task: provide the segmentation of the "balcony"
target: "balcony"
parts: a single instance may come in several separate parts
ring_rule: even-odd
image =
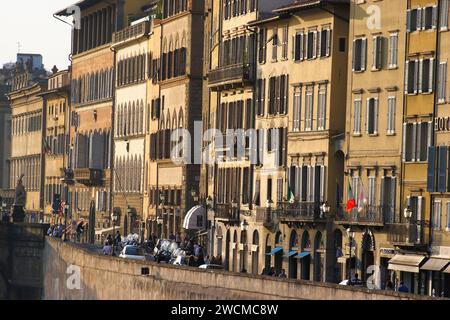
[[[424,236],[425,223],[421,221],[420,222],[400,223],[387,223],[386,228],[388,240],[391,244],[398,246],[407,246],[425,245]]]
[[[133,40],[150,33],[151,31],[152,21],[145,21],[140,23],[126,28],[113,34],[113,44],[115,45],[124,43]]]
[[[216,212],[215,218],[221,220],[226,220],[231,222],[234,221],[240,221],[240,212],[239,208],[234,208],[229,204],[218,204],[217,203],[215,212]]]
[[[350,213],[345,212],[343,208],[340,208],[336,213],[335,221],[337,224],[346,225],[374,226],[374,227],[378,226],[380,227],[384,226],[384,221],[383,214],[384,210],[382,206],[375,206],[365,205],[362,210],[354,209]]]
[[[299,202],[297,203],[282,203],[276,210],[278,219],[283,222],[326,222],[326,217],[322,212],[320,208],[320,204],[316,202]]]
[[[217,91],[239,87],[250,84],[254,83],[254,77],[253,64],[245,63],[238,64],[220,67],[216,69],[209,72],[209,86],[213,91]]]
[[[83,184],[87,186],[101,186],[103,182],[103,170],[99,169],[82,168],[80,169],[74,169],[74,178],[78,183]]]
[[[272,230],[274,229],[275,223],[276,211],[275,211],[270,208],[257,208],[256,211],[256,222],[258,223],[262,223],[267,229]]]

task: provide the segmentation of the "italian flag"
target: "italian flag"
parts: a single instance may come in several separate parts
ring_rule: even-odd
[[[351,186],[350,182],[348,182],[348,198],[346,206],[346,211],[347,213],[352,212],[350,211],[356,207],[356,203],[355,199]]]

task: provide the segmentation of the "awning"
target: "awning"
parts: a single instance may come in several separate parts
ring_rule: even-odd
[[[419,269],[423,270],[436,271],[442,271],[450,262],[450,260],[445,259],[433,258],[432,257]]]
[[[296,256],[296,258],[301,259],[311,254],[308,252],[302,252],[300,253]]]
[[[293,256],[297,254],[297,251],[289,251],[285,256],[285,257],[289,257],[288,258]]]
[[[389,260],[389,264],[388,269],[391,270],[402,271],[406,272],[419,273],[419,267],[424,260],[425,260],[425,256],[419,255],[410,255],[396,254],[393,258]]]
[[[190,209],[187,213],[184,220],[183,227],[184,229],[189,230],[200,230],[205,228],[205,209],[203,206],[197,205]],[[203,217],[201,218],[203,219],[198,219],[199,216]]]
[[[273,255],[283,250],[283,248],[281,247],[275,247],[270,253],[266,253],[266,255]]]

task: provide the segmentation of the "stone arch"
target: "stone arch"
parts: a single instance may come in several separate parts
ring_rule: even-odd
[[[172,120],[171,129],[173,130],[177,129],[178,125],[177,127],[177,119],[178,121],[177,117],[176,110],[173,111]]]
[[[184,118],[183,109],[184,108],[180,107],[179,113],[178,117],[179,115],[178,124],[178,128],[184,128]]]
[[[298,235],[296,231],[296,230],[293,229],[291,232],[289,243],[289,249],[290,249],[298,247]]]
[[[306,229],[303,233],[302,237],[301,248],[303,252],[305,249],[309,249],[311,248],[311,244],[309,232]]]

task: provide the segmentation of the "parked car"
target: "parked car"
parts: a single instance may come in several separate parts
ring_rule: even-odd
[[[119,256],[121,258],[136,260],[146,260],[144,253],[142,249],[136,246],[130,245],[126,245],[122,250]]]
[[[199,266],[199,269],[209,269],[222,270],[225,268],[221,265],[211,264],[204,264]]]

